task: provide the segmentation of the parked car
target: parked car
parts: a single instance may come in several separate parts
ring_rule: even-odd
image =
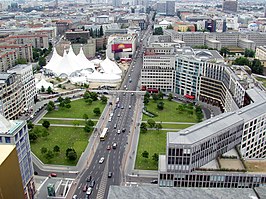
[[[53,177],[57,177],[57,174],[55,173],[51,173],[50,176]]]

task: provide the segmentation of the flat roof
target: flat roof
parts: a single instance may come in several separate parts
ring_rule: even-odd
[[[15,147],[15,145],[7,144],[9,145],[0,145],[0,165],[4,162],[7,157],[8,157]]]
[[[167,135],[167,142],[170,144],[191,144],[195,143],[221,131],[224,131],[225,129],[235,125],[243,120],[243,118],[233,112],[227,112],[229,113],[224,113],[222,114],[209,119],[185,129],[178,132],[169,132]]]
[[[245,199],[256,199],[258,198],[254,190],[250,188],[243,189],[219,188],[198,188],[192,187],[194,188],[174,187],[159,187],[155,185],[153,186],[117,186],[111,185],[109,190],[107,199],[151,199],[201,199],[219,199],[223,198],[230,199],[234,199],[238,198]]]

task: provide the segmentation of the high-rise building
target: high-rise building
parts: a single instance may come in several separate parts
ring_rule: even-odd
[[[23,185],[21,176],[19,164],[18,157],[15,145],[0,145],[0,152],[1,150],[0,159],[0,177],[1,175],[0,182],[0,198],[9,198],[24,199]]]
[[[166,14],[166,4],[164,3],[158,2],[156,5],[156,9],[158,14]]]
[[[25,199],[33,199],[36,191],[33,176],[33,168],[31,154],[29,138],[28,134],[28,130],[26,121],[16,120],[8,120],[5,118],[0,114],[0,145],[9,145],[11,144],[16,146],[16,148],[20,169],[20,173],[22,178],[22,182],[24,190],[24,193]],[[1,178],[2,180],[2,176],[1,174]]]
[[[238,0],[223,0],[223,4],[222,8],[223,12],[237,12],[238,6]]]
[[[175,16],[176,15],[175,10],[175,1],[166,1],[166,7],[165,5],[166,9],[166,15],[169,16]]]
[[[120,7],[122,4],[122,0],[112,0],[112,6],[115,7]]]

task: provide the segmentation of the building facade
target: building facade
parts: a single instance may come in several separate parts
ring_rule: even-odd
[[[238,0],[223,0],[223,3],[222,8],[223,12],[237,12],[238,6]]]
[[[0,144],[2,145],[11,144],[16,146],[16,148],[19,164],[22,181],[24,190],[24,194],[25,198],[29,199],[33,199],[36,191],[35,189],[35,185],[33,175],[33,168],[31,154],[30,144],[29,140],[27,124],[26,121],[12,120],[8,121],[10,120],[5,119],[1,114],[0,117],[0,127],[1,125],[0,134]]]

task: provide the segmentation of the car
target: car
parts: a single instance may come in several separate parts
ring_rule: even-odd
[[[101,157],[99,161],[99,162],[101,165],[104,161],[104,157]]]
[[[111,149],[110,145],[107,145],[107,150],[110,150]]]
[[[55,173],[51,173],[50,176],[53,177],[57,177],[57,174]]]
[[[128,88],[125,89],[128,90]]]
[[[86,192],[87,195],[90,195],[92,192],[92,187],[88,187],[87,191]]]
[[[122,132],[125,132],[127,130],[124,128],[123,127]]]
[[[112,172],[108,172],[108,178],[111,178],[112,176]]]
[[[133,72],[135,70],[132,69],[131,71]]]
[[[152,180],[151,183],[154,184],[158,184],[158,180]]]
[[[86,179],[87,182],[90,182],[92,177],[91,176],[90,174]]]
[[[121,109],[124,109],[123,105],[122,107],[121,105]]]
[[[117,124],[114,124],[114,129],[118,128],[117,127]]]
[[[73,195],[72,199],[77,199],[77,195]]]
[[[121,130],[119,130],[118,129],[117,134],[120,134],[121,132]]]
[[[120,117],[122,115],[118,114],[117,117]]]
[[[117,145],[117,143],[115,141],[112,146],[113,149],[116,149]]]
[[[124,97],[126,94],[127,93],[123,93]]]
[[[131,109],[131,105],[129,105],[129,109]]]
[[[132,75],[129,74],[128,76],[130,77]]]
[[[126,85],[124,85],[124,88],[126,88]]]
[[[130,84],[132,81],[132,79],[130,79],[129,82]]]
[[[93,188],[95,184],[95,182],[96,181],[92,180],[89,185],[89,187]]]
[[[86,183],[83,188],[83,192],[86,192],[88,187]]]
[[[133,94],[135,93],[131,93],[131,96],[135,95]]]

